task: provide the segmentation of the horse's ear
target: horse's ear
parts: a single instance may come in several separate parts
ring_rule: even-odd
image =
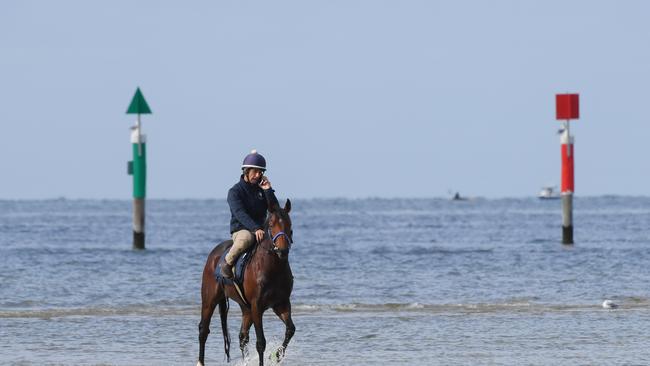
[[[289,213],[291,209],[291,201],[288,199],[287,199],[285,204],[284,211],[287,213]]]

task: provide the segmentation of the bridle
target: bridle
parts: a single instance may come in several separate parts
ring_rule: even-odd
[[[280,256],[284,256],[288,255],[290,249],[293,242],[290,236],[283,231],[283,230],[278,232],[274,235],[271,231],[271,226],[270,228],[269,222],[271,215],[267,216],[267,223],[264,225],[267,226],[266,234],[271,240],[272,244],[272,248],[264,247],[268,252],[280,255]],[[283,235],[289,244],[286,249],[280,249],[276,243],[278,238],[282,237]]]
[[[270,239],[271,237],[271,240],[273,245],[272,249],[266,248],[269,252],[277,254],[280,253],[284,255],[288,254],[289,251],[293,242],[290,236],[285,233],[284,231],[280,231],[274,235],[272,235],[271,228],[267,229],[267,234]],[[289,244],[288,248],[284,249],[281,249],[277,247],[276,240],[283,235]]]

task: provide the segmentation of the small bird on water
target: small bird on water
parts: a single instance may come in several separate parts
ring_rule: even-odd
[[[614,309],[619,307],[619,305],[615,303],[611,300],[604,300],[602,304],[602,307],[606,309]]]

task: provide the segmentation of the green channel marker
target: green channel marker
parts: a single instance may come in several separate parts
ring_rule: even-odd
[[[146,135],[142,134],[141,118],[140,114],[152,114],[150,109],[142,93],[138,87],[134,96],[127,110],[126,114],[137,114],[137,118],[136,125],[132,127],[131,140],[133,148],[133,160],[128,163],[128,174],[133,175],[133,244],[133,249],[145,249],[145,210],[146,188]]]

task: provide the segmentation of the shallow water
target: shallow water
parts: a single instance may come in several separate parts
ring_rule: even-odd
[[[560,245],[560,202],[531,199],[476,200],[461,202],[433,199],[295,200],[292,214],[295,244],[289,257],[296,280],[292,300],[297,332],[289,347],[284,365],[444,364],[449,365],[650,364],[649,228],[650,198],[633,197],[578,197],[575,201],[575,246]],[[214,200],[149,200],[147,208],[147,251],[131,251],[131,201],[44,200],[36,201],[0,201],[0,364],[103,364],[107,365],[196,364],[201,272],[206,256],[215,243],[227,237],[229,214],[225,202]],[[239,308],[232,306],[229,318],[234,365],[257,364],[252,330],[251,360],[243,361],[238,349]],[[265,315],[267,354],[281,343],[285,329],[271,311]],[[206,364],[225,364],[218,320],[207,343]],[[606,298],[621,306],[612,310],[600,306]]]

